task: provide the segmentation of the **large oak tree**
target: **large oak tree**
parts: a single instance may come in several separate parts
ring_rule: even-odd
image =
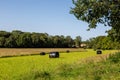
[[[87,22],[89,25],[89,29],[92,28],[96,28],[98,24],[104,24],[105,26],[109,26],[113,28],[111,28],[113,32],[113,29],[116,35],[117,40],[119,40],[120,42],[120,0],[73,0],[74,7],[72,8],[70,12],[72,13],[70,14],[74,14],[77,19],[80,20]]]

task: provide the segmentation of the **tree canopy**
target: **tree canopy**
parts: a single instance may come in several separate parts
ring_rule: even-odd
[[[71,36],[65,36],[61,35],[61,36],[58,35],[52,36],[46,33],[37,33],[33,32],[33,33],[28,32],[24,32],[17,30],[15,30],[11,32],[1,31],[0,32],[0,48],[72,48],[76,43],[74,42],[78,39],[72,39]],[[81,42],[79,39],[79,43],[81,43]],[[81,38],[80,35],[79,37]]]
[[[111,37],[107,36],[96,36],[98,37],[90,38],[91,39],[84,41],[86,42],[83,42],[87,44],[87,48],[91,48],[95,50],[98,49],[106,50],[113,49],[120,49],[120,45],[119,42],[115,41],[112,40]]]
[[[92,28],[96,28],[98,24],[105,24],[103,25],[112,27],[112,31],[115,30],[113,31],[117,34],[116,36],[118,39],[119,41],[120,37],[120,0],[73,0],[74,7],[72,8],[71,9],[70,13],[75,15],[75,17],[79,20],[81,20],[87,22],[89,25],[89,29]]]

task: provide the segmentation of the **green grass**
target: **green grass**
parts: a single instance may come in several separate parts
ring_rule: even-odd
[[[37,55],[31,56],[12,57],[8,58],[0,58],[0,80],[51,80],[49,79],[54,80],[52,79],[59,80],[68,80],[66,79],[73,80],[78,80],[76,79],[80,77],[78,77],[75,79],[73,78],[77,76],[79,76],[78,73],[80,74],[84,74],[84,76],[86,76],[88,75],[85,75],[84,69],[85,68],[89,70],[92,70],[89,68],[93,68],[91,67],[86,68],[88,67],[83,67],[84,65],[80,65],[80,63],[79,65],[84,68],[80,70],[80,72],[84,72],[83,73],[79,73],[79,72],[79,68],[77,68],[78,64],[72,65],[77,62],[79,63],[82,59],[83,61],[84,59],[92,56],[96,56],[96,52],[92,50],[88,50],[87,52],[78,52],[64,53],[60,53],[60,58],[50,59],[48,54],[44,56]],[[103,51],[103,54],[111,53],[115,51]],[[84,80],[84,77],[80,79]],[[69,77],[72,75],[73,75],[73,77]],[[73,69],[74,67],[75,69],[75,70]]]
[[[120,52],[115,54],[114,54],[110,56],[110,57],[103,61],[97,62],[98,63],[94,62],[89,63],[91,62],[79,64],[77,63],[66,65],[66,64],[61,66],[59,69],[58,73],[56,74],[60,76],[58,77],[62,79],[60,80],[120,80]],[[54,80],[57,78],[55,76]]]

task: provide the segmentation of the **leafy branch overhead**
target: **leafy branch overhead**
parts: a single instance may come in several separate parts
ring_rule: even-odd
[[[103,24],[106,26],[111,26],[116,32],[120,34],[120,0],[73,0],[73,3],[75,7],[73,9],[72,7],[70,13],[75,15],[75,17],[79,20],[81,20],[87,22],[89,25],[89,29],[92,28],[96,28],[98,23]],[[119,36],[120,38],[120,35]]]

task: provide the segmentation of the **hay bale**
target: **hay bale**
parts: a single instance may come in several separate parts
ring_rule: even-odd
[[[96,53],[98,54],[102,54],[102,51],[101,50],[97,50]]]
[[[67,50],[66,49],[66,53],[69,53],[71,51]]]
[[[46,53],[45,52],[41,52],[40,55],[45,55]]]
[[[49,58],[59,58],[59,52],[50,52],[49,54]]]

